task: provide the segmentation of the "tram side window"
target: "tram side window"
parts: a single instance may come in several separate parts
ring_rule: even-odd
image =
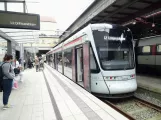
[[[54,60],[54,54],[52,54],[52,63]]]
[[[157,52],[161,52],[161,45],[157,45]]]
[[[151,51],[151,47],[149,46],[143,46],[142,49],[142,53],[145,54],[152,52]]]
[[[52,54],[49,55],[49,61],[51,65],[52,62]]]
[[[72,49],[68,49],[64,51],[64,66],[71,68],[72,68]]]
[[[55,62],[54,57],[54,52],[52,55],[52,63],[54,66],[54,60]]]
[[[96,63],[96,57],[95,59],[94,54],[91,47],[90,48],[90,68],[92,73],[98,73],[99,72],[98,65]]]
[[[60,52],[58,53],[57,54],[57,60],[59,65],[62,65],[62,53]]]
[[[46,55],[46,59],[49,64],[49,55]]]
[[[58,56],[58,53],[55,53],[55,57],[56,56],[55,58],[56,70],[59,62]]]

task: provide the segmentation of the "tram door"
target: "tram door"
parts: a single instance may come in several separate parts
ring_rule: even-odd
[[[72,53],[72,79],[75,83],[76,81],[77,74],[76,76],[77,73],[76,70],[76,64],[77,66],[76,61],[77,63],[76,58],[76,52],[75,48],[73,48]]]
[[[55,60],[54,65],[55,63],[55,69],[58,70],[58,62],[57,57],[58,59],[58,55],[59,54],[55,53],[54,62]]]
[[[84,44],[83,47],[83,63],[82,61],[83,65],[83,73],[84,87],[87,91],[91,92],[91,79],[90,75],[91,77],[90,68],[90,43],[88,42]]]
[[[78,48],[76,49],[77,55],[76,53],[77,60],[76,58],[77,62],[77,68],[76,66],[77,70],[77,83],[83,87],[84,87],[83,78],[83,48],[81,47],[82,48]]]
[[[56,59],[55,61],[56,57],[56,54],[53,54],[53,65],[55,70],[56,68]]]
[[[91,91],[90,87],[91,89],[90,84],[91,84],[90,77],[90,45],[89,43],[85,43],[81,48],[77,48],[76,50],[76,54],[77,58],[76,56],[77,60],[76,58],[77,63],[76,61],[77,65],[77,83],[83,87],[88,91],[90,92]]]

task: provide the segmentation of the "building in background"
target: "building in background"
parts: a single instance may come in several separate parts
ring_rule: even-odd
[[[57,24],[55,19],[53,17],[41,16],[40,19],[41,21],[40,26],[40,30],[38,34],[39,36],[35,43],[27,43],[23,45],[27,48],[37,48],[37,49],[39,52],[39,54],[44,54],[50,50],[51,50],[51,48],[55,46],[59,41],[59,35],[60,33],[57,28]]]
[[[0,28],[0,63],[1,63],[6,52],[7,53],[12,54],[14,58],[20,59],[19,58],[25,59],[26,62],[30,57],[34,57],[36,53],[44,54],[45,53],[53,47],[59,41],[58,35],[59,37],[60,33],[58,30],[57,23],[55,19],[52,17],[42,16],[40,17],[41,21],[40,26],[40,32],[39,30],[25,29]],[[35,5],[37,9],[38,8],[42,9],[41,7],[37,7],[39,6],[39,2],[25,2],[30,0],[1,0],[0,3],[0,11],[4,11],[8,12],[8,11],[12,12],[29,13],[40,14],[39,10],[35,9]]]

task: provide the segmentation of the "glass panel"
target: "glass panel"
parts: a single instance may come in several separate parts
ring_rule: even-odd
[[[91,47],[90,48],[90,69],[93,70],[97,70],[96,62],[95,61],[93,53]]]
[[[62,52],[58,52],[60,53],[57,53],[57,61],[56,59],[58,66],[58,71],[62,73]]]
[[[142,52],[145,53],[149,53],[150,51],[150,46],[145,46],[142,48]]]
[[[0,10],[5,10],[4,2],[0,2]]]
[[[72,68],[72,49],[67,49],[69,50],[65,50],[64,55],[64,66],[71,68]]]
[[[64,51],[64,74],[71,79],[72,79],[72,49],[68,49]]]
[[[42,7],[41,8],[40,3],[34,3],[26,2],[27,10],[28,13],[40,14]],[[34,0],[34,1],[35,2],[37,1]],[[35,8],[36,5],[36,10]],[[40,2],[39,0],[38,2]],[[32,2],[33,2],[33,1],[32,1]]]
[[[52,66],[52,64],[53,58],[51,53],[49,56],[49,65]]]
[[[161,45],[158,45],[157,48],[157,52],[161,52]]]
[[[117,28],[109,29],[104,28],[99,30],[94,30],[93,33],[94,38],[97,50],[101,64],[102,68],[106,70],[116,70],[129,69],[133,69],[134,67],[134,57],[132,39],[132,35],[129,29],[122,27],[115,27]]]
[[[7,41],[0,37],[0,65],[3,61],[4,56],[7,52]]]
[[[23,12],[23,3],[7,3],[7,11],[21,12]]]

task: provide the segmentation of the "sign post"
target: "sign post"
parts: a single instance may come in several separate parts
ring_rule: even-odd
[[[40,16],[37,14],[30,14],[26,13],[12,12],[4,11],[0,11],[0,28],[8,28],[23,29],[39,30],[40,30]]]
[[[24,67],[24,48],[22,42],[20,45],[20,56],[21,62],[21,66]]]

